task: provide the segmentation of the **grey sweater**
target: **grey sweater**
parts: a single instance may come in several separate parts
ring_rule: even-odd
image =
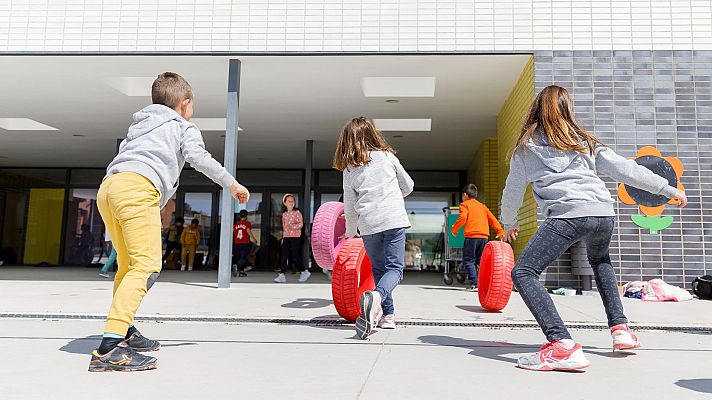
[[[521,206],[526,187],[531,183],[534,196],[544,218],[572,218],[588,216],[615,216],[612,195],[596,172],[600,172],[619,182],[656,194],[672,198],[676,192],[676,188],[668,185],[668,181],[632,160],[619,156],[610,148],[603,146],[596,147],[593,155],[562,151],[549,146],[540,135],[536,145],[532,140],[523,147],[516,150],[510,162],[510,171],[503,194],[501,205],[501,220],[505,229],[509,230],[518,225],[518,211]]]
[[[160,205],[162,209],[176,191],[179,183],[179,177],[186,160],[194,168],[208,177],[223,188],[228,189],[236,179],[206,151],[201,133],[196,125],[186,120],[171,108],[154,103],[133,114],[133,122],[129,127],[127,136],[121,143],[118,154],[108,166],[106,177],[122,172],[135,172],[150,180],[162,195]]]
[[[412,192],[414,183],[395,155],[386,151],[370,151],[371,163],[355,168],[348,168],[343,171],[343,183],[346,226],[346,237],[354,237],[357,233],[357,228],[361,235],[369,235],[397,228],[407,228],[411,227],[404,203],[404,198]]]

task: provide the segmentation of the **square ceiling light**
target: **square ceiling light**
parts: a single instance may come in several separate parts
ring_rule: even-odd
[[[431,131],[431,126],[432,120],[429,118],[420,118],[418,119],[374,119],[373,122],[378,129],[382,131],[424,131],[428,132]]]
[[[0,118],[0,128],[10,131],[57,131],[58,129],[54,127],[44,124],[28,118]]]
[[[152,85],[157,76],[153,76],[151,77],[118,77],[108,78],[106,81],[109,86],[130,97],[150,97]]]
[[[364,96],[369,97],[434,97],[435,93],[435,77],[365,77],[361,79],[361,84]]]
[[[198,128],[202,131],[226,131],[226,118],[192,118],[191,122],[195,123]],[[242,131],[242,128],[238,127],[238,131]]]

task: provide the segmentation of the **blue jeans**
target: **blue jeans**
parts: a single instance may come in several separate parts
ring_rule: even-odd
[[[396,228],[370,235],[366,235],[362,236],[365,248],[371,262],[377,292],[381,295],[383,312],[384,315],[394,314],[394,308],[392,292],[403,278],[405,251],[405,228]]]
[[[479,265],[484,248],[488,241],[486,238],[466,238],[464,243],[463,254],[463,264],[468,274],[468,279],[471,285],[478,286],[478,281],[477,268]]]
[[[539,278],[542,272],[563,253],[576,242],[582,241],[586,244],[588,260],[594,272],[597,287],[601,297],[608,320],[609,327],[627,323],[618,291],[615,273],[609,254],[609,246],[615,222],[615,217],[582,217],[566,219],[547,219],[530,240],[521,254],[512,272],[512,279],[525,303],[532,313],[549,341],[572,338],[557,311],[551,298],[540,282]]]

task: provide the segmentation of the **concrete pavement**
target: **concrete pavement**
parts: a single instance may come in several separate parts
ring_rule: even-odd
[[[501,313],[488,313],[479,307],[476,293],[465,292],[463,286],[444,287],[439,274],[409,274],[395,293],[398,320],[406,323],[394,331],[379,331],[366,342],[353,339],[353,326],[323,322],[339,320],[332,303],[329,280],[319,272],[306,284],[298,284],[293,276],[288,284],[273,284],[271,273],[251,273],[247,279],[239,278],[229,290],[217,290],[214,272],[181,273],[167,270],[142,304],[137,325],[146,336],[162,340],[163,348],[157,353],[159,368],[154,371],[124,374],[87,372],[90,351],[98,344],[111,298],[111,281],[98,278],[94,269],[0,268],[0,356],[0,400],[29,399],[221,399],[248,398],[271,399],[594,399],[633,398],[712,399],[712,376],[708,365],[712,351],[712,319],[707,318],[712,302],[650,303],[623,298],[628,316],[637,328],[645,348],[633,353],[614,353],[598,296],[553,297],[565,321],[583,329],[572,329],[573,337],[582,343],[592,364],[584,373],[541,373],[519,370],[514,365],[518,356],[536,351],[544,338],[517,293]]]

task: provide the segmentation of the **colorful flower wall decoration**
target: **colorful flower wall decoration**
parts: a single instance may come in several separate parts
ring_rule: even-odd
[[[674,220],[669,216],[661,216],[666,204],[676,204],[675,200],[669,200],[661,195],[657,195],[620,183],[618,191],[618,197],[624,203],[630,205],[636,205],[644,215],[636,215],[630,216],[634,223],[640,227],[649,229],[651,234],[656,234],[671,225]],[[647,146],[640,149],[637,154],[635,160],[637,164],[644,166],[656,174],[668,180],[669,185],[684,191],[684,188],[680,181],[684,168],[680,160],[675,157],[663,157],[660,151],[654,147]]]

